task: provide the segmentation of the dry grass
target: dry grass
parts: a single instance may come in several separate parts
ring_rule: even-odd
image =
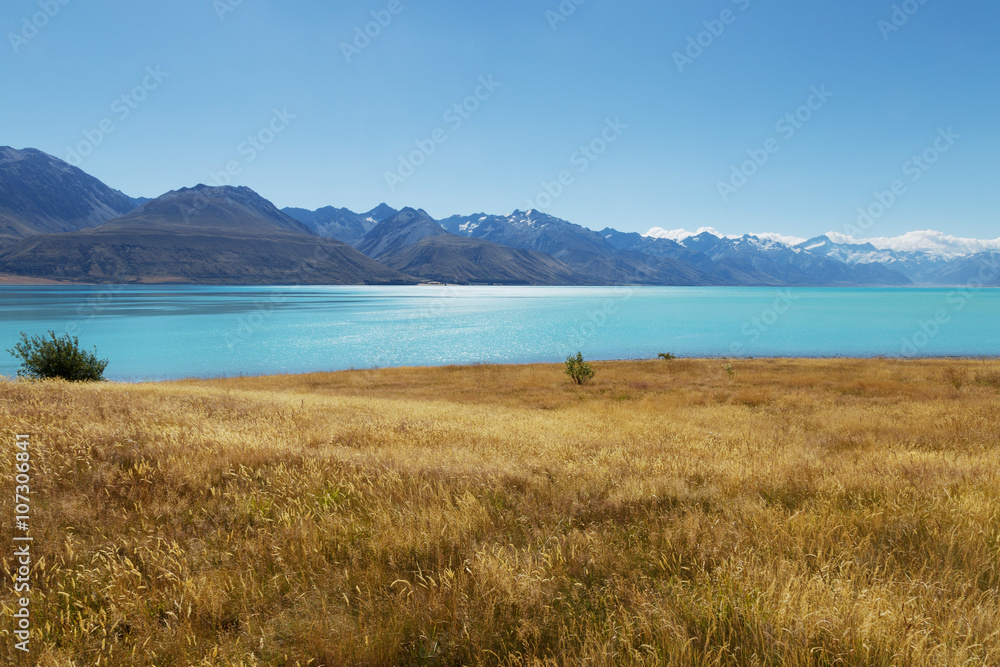
[[[0,437],[12,463],[15,432],[33,435],[35,564],[33,663],[60,665],[997,665],[1000,657],[1000,364],[991,361],[763,360],[734,362],[736,378],[727,378],[720,360],[595,363],[596,380],[583,388],[571,385],[559,366],[407,369],[143,385],[0,383]],[[7,620],[0,632],[0,662],[18,665],[9,630],[14,595],[7,585],[1,598]],[[5,513],[12,515],[13,473],[0,476]],[[11,545],[11,524],[0,520],[0,542]]]

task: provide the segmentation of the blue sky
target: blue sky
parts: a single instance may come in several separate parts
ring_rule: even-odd
[[[638,2],[594,0],[558,2],[450,3],[427,0],[318,1],[228,0],[113,2],[98,0],[6,0],[1,10],[0,83],[4,92],[2,145],[38,148],[64,159],[82,145],[81,168],[133,196],[156,196],[170,189],[215,181],[249,186],[280,206],[370,208],[381,202],[422,207],[435,217],[535,207],[594,229],[610,226],[629,231],[713,227],[724,233],[771,232],[803,237],[856,227],[860,208],[876,212],[861,235],[887,237],[925,228],[978,239],[998,237],[996,185],[1000,127],[997,122],[1000,4],[909,0],[900,4],[882,0]],[[378,17],[369,42],[354,37]],[[933,165],[911,162],[926,152]],[[778,120],[799,113],[795,126]]]

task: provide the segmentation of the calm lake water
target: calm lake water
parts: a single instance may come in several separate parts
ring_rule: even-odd
[[[1000,290],[933,289],[624,288],[468,287],[15,287],[0,287],[0,374],[14,376],[18,363],[4,351],[18,341],[18,333],[69,332],[110,360],[106,376],[114,381],[286,373],[394,366],[484,363],[557,362],[580,349],[588,359],[651,358],[664,351],[681,356],[1000,356]]]

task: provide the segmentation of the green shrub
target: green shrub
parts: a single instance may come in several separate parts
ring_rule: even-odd
[[[658,358],[660,359],[667,360],[672,360],[676,359],[676,356],[671,353],[662,353],[662,352],[658,354]]]
[[[109,360],[100,360],[93,354],[80,349],[77,337],[66,334],[58,338],[53,331],[48,331],[49,337],[35,336],[30,338],[22,332],[20,342],[12,349],[6,350],[13,356],[21,361],[21,367],[18,371],[18,376],[38,379],[59,378],[74,382],[103,380],[103,373]]]
[[[571,354],[565,362],[565,372],[580,386],[594,377],[594,371],[590,365],[584,361],[582,353],[578,352],[574,358]]]

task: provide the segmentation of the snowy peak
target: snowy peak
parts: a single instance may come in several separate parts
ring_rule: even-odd
[[[680,245],[697,252],[708,253],[717,247],[722,238],[706,231],[696,235],[688,237],[679,241]]]
[[[639,242],[608,236],[613,243],[623,244],[657,254],[670,251],[657,244],[670,239],[691,251],[706,254],[712,261],[730,264],[737,260],[748,264],[747,276],[763,270],[776,279],[844,281],[858,280],[862,284],[953,285],[958,277],[969,273],[969,266],[989,264],[994,253],[1000,252],[1000,239],[988,240],[961,238],[929,230],[908,233],[894,238],[857,239],[833,232],[806,239],[773,234],[722,235],[712,228],[701,228],[696,234],[683,229],[669,230],[654,226]],[[796,275],[774,270],[774,266],[797,269]],[[852,279],[845,271],[854,273]]]
[[[970,256],[975,254],[1000,250],[1000,238],[989,240],[959,237],[934,230],[917,230],[895,237],[886,237],[872,238],[865,240],[877,249],[908,253],[924,253],[924,255],[947,259]],[[839,233],[832,232],[827,235],[836,243],[851,245],[865,242]]]
[[[384,220],[396,215],[399,211],[389,206],[383,202],[368,212],[361,214],[362,217],[376,225]]]
[[[381,222],[365,235],[357,245],[358,250],[369,257],[375,258],[396,252],[425,238],[447,234],[448,232],[424,211],[407,207]]]
[[[1000,250],[1000,239],[987,240],[958,237],[932,230],[914,231],[895,237],[884,237],[865,239],[856,239],[840,233],[832,232],[807,239],[772,233],[745,234],[741,236],[723,234],[710,227],[703,227],[694,232],[681,228],[670,230],[654,226],[642,236],[649,238],[671,239],[687,247],[711,241],[710,237],[733,240],[754,239],[764,247],[776,247],[785,246],[823,256],[852,257],[861,257],[866,254],[881,258],[920,257],[927,259],[951,259]]]
[[[795,246],[801,249],[816,254],[822,254],[827,255],[838,252],[862,253],[869,252],[878,252],[878,249],[870,243],[836,243],[826,235],[821,235],[801,243]]]

